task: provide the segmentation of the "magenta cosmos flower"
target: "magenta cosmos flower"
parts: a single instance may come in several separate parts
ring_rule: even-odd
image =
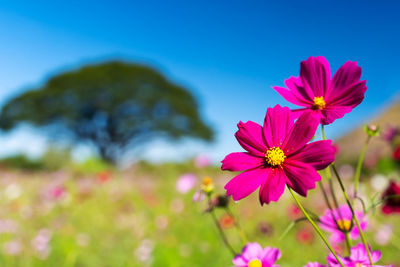
[[[400,185],[393,181],[391,181],[388,187],[383,194],[382,198],[384,201],[382,208],[383,213],[387,214],[400,213]]]
[[[332,243],[337,243],[342,242],[346,239],[344,232],[349,231],[349,235],[352,240],[359,238],[360,234],[355,224],[352,224],[352,213],[348,205],[341,205],[338,209],[334,209],[332,213],[328,208],[325,212],[324,215],[320,217],[320,227],[325,230],[331,233],[330,239]],[[363,231],[367,228],[367,221],[365,216],[362,211],[356,211],[356,216],[360,223],[360,226]],[[337,221],[337,226],[334,220],[334,216]]]
[[[247,196],[261,186],[259,197],[261,204],[278,200],[283,193],[286,185],[302,196],[307,196],[307,191],[315,187],[315,182],[321,179],[317,171],[325,168],[334,161],[334,150],[331,144],[331,140],[318,141],[307,144],[312,138],[319,124],[319,117],[311,112],[306,112],[295,122],[292,114],[289,108],[277,105],[273,108],[268,108],[263,127],[251,121],[245,123],[241,122],[237,125],[239,129],[235,135],[239,143],[247,152],[230,153],[222,162],[222,170],[237,171],[244,171],[228,182],[225,186],[228,196],[232,195],[235,202]]]
[[[267,247],[263,248],[257,243],[248,243],[243,249],[241,254],[237,255],[233,260],[234,267],[280,267],[274,264],[281,256],[280,249]]]
[[[288,101],[296,105],[305,107],[294,111],[301,113],[305,110],[312,110],[320,116],[322,124],[326,125],[331,123],[335,120],[342,117],[363,101],[366,88],[366,81],[360,81],[361,73],[361,69],[356,62],[349,61],[340,67],[331,80],[331,73],[329,64],[323,56],[310,57],[305,61],[301,61],[300,73],[300,77],[291,77],[284,82],[287,88],[279,87],[273,87],[280,95]]]
[[[370,264],[369,258],[366,250],[364,244],[360,243],[350,249],[350,256],[348,257],[343,258],[339,256],[339,257],[341,261],[344,265],[346,267],[368,267],[372,266],[379,267],[390,267],[393,265],[375,265],[376,261],[377,263],[381,257],[381,252],[379,251],[371,251],[371,248],[369,247],[370,252],[373,265]],[[335,258],[331,252],[327,258],[328,264],[331,267],[340,267],[340,265]]]

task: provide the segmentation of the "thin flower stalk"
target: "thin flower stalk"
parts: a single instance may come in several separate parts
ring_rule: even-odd
[[[298,206],[307,219],[311,224],[314,228],[317,233],[321,238],[333,255],[339,264],[343,267],[344,267],[343,263],[342,263],[332,247],[331,246],[319,228],[312,219],[307,212],[303,207],[299,200],[297,198],[293,191],[289,186],[288,189],[295,201]]]
[[[234,225],[238,232],[241,239],[244,244],[248,243],[248,240],[245,233],[241,227],[237,219],[234,215],[232,211],[230,210],[229,206],[226,206],[225,209],[228,214],[233,217],[235,222]]]
[[[216,226],[221,237],[223,241],[223,242],[228,249],[235,257],[236,253],[232,246],[230,244],[223,230],[220,225],[216,216],[215,213],[214,209],[212,209],[211,208],[210,213]],[[210,202],[211,200],[211,199],[209,195],[208,196]]]
[[[344,186],[339,175],[337,170],[334,164],[331,164],[333,170],[336,176],[339,183],[344,196],[349,207],[353,215],[353,218],[355,222],[360,233],[361,239],[366,250],[368,254],[368,255],[371,265],[373,264],[369,248],[364,234],[362,230],[359,222],[356,216],[355,217],[355,213],[351,203]]]
[[[359,181],[361,173],[362,166],[364,161],[367,147],[371,137],[369,134],[362,148],[358,162],[354,178],[354,193],[353,202],[354,204],[354,200],[357,196],[359,184]]]
[[[346,239],[346,245],[348,250],[349,256],[351,252],[351,245],[352,247],[351,240],[349,234],[349,232],[347,232],[345,233]]]

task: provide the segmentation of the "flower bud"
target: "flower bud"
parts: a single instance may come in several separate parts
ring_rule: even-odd
[[[380,134],[380,127],[376,125],[372,124],[368,125],[364,125],[364,130],[367,134],[367,135],[372,137],[373,136],[379,136]]]
[[[210,195],[214,190],[214,185],[212,179],[209,177],[205,177],[202,182],[201,187],[201,188],[206,194]]]

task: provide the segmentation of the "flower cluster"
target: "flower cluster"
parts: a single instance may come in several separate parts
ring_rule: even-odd
[[[339,256],[345,267],[367,267],[371,266],[382,267],[390,267],[393,265],[374,265],[370,264],[368,254],[363,244],[360,243],[350,249],[350,255],[347,257],[341,257]],[[316,262],[311,262],[303,267],[339,267],[341,266],[336,259],[331,253],[327,258],[328,265],[324,265],[320,263]],[[378,251],[372,251],[371,254],[373,264],[377,262],[381,257],[381,253]]]
[[[291,77],[285,81],[285,87],[272,87],[286,100],[302,108],[292,110],[278,105],[268,108],[262,125],[250,121],[238,123],[238,130],[235,134],[236,139],[245,152],[237,152],[229,154],[223,159],[221,169],[240,173],[231,179],[225,186],[227,196],[232,196],[233,200],[238,201],[248,196],[258,189],[260,205],[278,201],[287,187],[299,208],[305,217],[296,219],[295,223],[307,219],[332,253],[327,257],[328,267],[360,267],[373,266],[381,257],[380,251],[371,251],[363,232],[367,229],[367,218],[365,212],[357,211],[353,207],[356,199],[362,201],[357,193],[365,150],[360,157],[354,177],[354,199],[349,198],[339,173],[334,164],[336,150],[332,145],[332,141],[325,138],[324,126],[332,123],[351,111],[363,101],[366,90],[366,81],[361,79],[361,69],[356,62],[347,62],[339,68],[332,78],[329,64],[323,56],[309,58],[300,63],[300,77]],[[274,265],[281,255],[279,249],[267,247],[263,249],[258,243],[248,243],[240,254],[233,259],[233,264],[238,267],[265,267]],[[307,211],[297,198],[296,193],[306,198],[308,191],[315,188],[319,181],[328,208],[321,217]],[[384,210],[396,211],[399,192],[397,184],[392,184],[383,197],[391,196],[392,200],[386,200]],[[320,228],[331,233],[330,242],[334,244],[346,242],[349,255],[345,257],[340,256],[324,236]],[[333,184],[330,165],[334,173],[346,202],[344,205],[339,205]],[[364,127],[368,137],[365,146],[371,138],[379,135],[380,128],[374,125]],[[325,177],[329,181],[330,195],[325,192],[320,172],[325,169]],[[318,126],[321,126],[322,140],[314,140]],[[351,246],[351,240],[361,238],[363,242],[355,246]],[[309,262],[308,267],[326,266],[315,262]],[[390,137],[393,141],[395,134],[391,133]]]

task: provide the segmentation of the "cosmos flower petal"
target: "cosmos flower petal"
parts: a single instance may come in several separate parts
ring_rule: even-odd
[[[301,106],[311,106],[313,103],[313,96],[308,94],[304,89],[301,83],[301,80],[297,77],[292,77],[290,78],[285,80],[285,84],[288,89],[281,87],[276,86],[272,88],[277,92],[286,100],[294,104]]]
[[[371,254],[371,258],[373,262],[375,262],[379,261],[382,255],[382,253],[381,252],[377,250],[378,251],[372,251]],[[371,249],[370,250],[371,252]]]
[[[331,84],[331,92],[329,96],[331,98],[335,98],[343,93],[343,89],[347,88],[350,84],[353,84],[359,81],[361,77],[362,72],[361,67],[357,66],[357,62],[346,61],[338,70],[337,70],[332,79]]]
[[[294,124],[290,133],[287,137],[283,145],[283,150],[286,156],[289,156],[305,146],[313,137],[318,127],[320,120],[320,118],[318,114],[312,111],[304,112]]]
[[[300,77],[304,88],[309,90],[313,92],[313,96],[316,97],[325,96],[327,89],[329,88],[331,76],[330,67],[328,62],[325,58],[321,56],[315,57],[310,57],[305,61],[301,61],[300,73]]]
[[[284,142],[286,137],[289,133],[293,125],[294,121],[291,110],[287,107],[282,107],[279,105],[277,105],[273,108],[268,108],[265,118],[263,128],[263,132],[264,138],[269,148],[270,147],[278,147],[282,146],[283,142]]]
[[[394,181],[390,181],[389,185],[385,191],[382,196],[383,201],[384,199],[384,204],[382,208],[383,213],[387,214],[398,213],[400,212],[400,202],[396,199],[400,199],[400,184],[398,184]]]
[[[233,261],[232,261],[235,266],[246,267],[247,265],[247,261],[241,256],[243,255],[236,255],[238,256],[234,257]]]
[[[308,191],[309,190],[315,188],[315,183],[321,179],[321,177],[315,169],[311,165],[298,161],[286,160],[284,164],[284,170],[286,174],[287,178],[287,182],[288,186],[302,196],[306,196]]]
[[[222,162],[221,160],[222,164],[221,170],[237,171],[241,171],[251,169],[257,167],[259,167],[263,165],[265,161],[265,157],[260,157],[254,156],[248,153],[240,152],[234,152],[236,153],[231,153],[226,156]]]
[[[265,247],[262,252],[261,254],[262,262],[266,267],[269,264],[276,262],[281,256],[281,254],[280,250],[276,248],[266,247]]]
[[[332,108],[336,107],[337,106],[341,107],[342,106],[346,106],[354,108],[362,102],[364,98],[364,95],[367,89],[366,85],[366,81],[359,81],[354,83],[353,83],[342,89],[343,92],[341,94],[337,93],[335,97],[331,97],[327,99],[328,105]]]
[[[224,188],[227,190],[227,194],[228,196],[232,195],[233,199],[237,201],[247,196],[256,190],[263,182],[269,174],[270,168],[257,168],[243,172],[235,177],[226,184]]]
[[[279,265],[274,265],[275,261],[280,258],[281,255],[279,249],[275,248],[266,247],[263,249],[258,243],[254,242],[255,243],[249,243],[242,249],[242,253],[234,258],[233,263],[236,267],[247,267],[252,260],[259,260],[262,264],[262,266],[279,267]]]
[[[300,77],[294,77],[292,76],[284,81],[285,84],[288,89],[293,93],[296,98],[300,100],[305,102],[306,106],[308,106],[313,103],[314,96],[311,92],[307,92],[304,88]]]
[[[334,160],[334,156],[335,152],[331,140],[323,140],[319,141],[316,141],[308,144],[299,152],[293,155],[291,155],[291,159],[294,160],[299,161],[310,164],[312,166],[317,170],[321,170],[327,168]]]
[[[249,243],[244,247],[242,251],[242,255],[245,259],[250,260],[255,258],[259,258],[260,254],[263,250],[263,249],[259,243],[253,242],[254,243]]]
[[[351,112],[353,108],[349,107],[335,107],[333,108],[329,107],[325,109],[321,111],[321,112],[323,116],[321,120],[321,123],[324,125],[330,124],[337,119],[341,118],[347,113]]]
[[[262,185],[259,194],[259,199],[261,204],[263,205],[264,203],[268,204],[272,201],[278,201],[282,194],[283,194],[285,187],[287,178],[283,169],[279,168],[276,168],[271,170],[268,177]]]
[[[263,156],[267,149],[264,143],[262,135],[262,128],[259,124],[249,121],[245,123],[241,122],[238,123],[238,130],[235,134],[235,136],[241,146],[246,150],[252,154],[260,156]]]

